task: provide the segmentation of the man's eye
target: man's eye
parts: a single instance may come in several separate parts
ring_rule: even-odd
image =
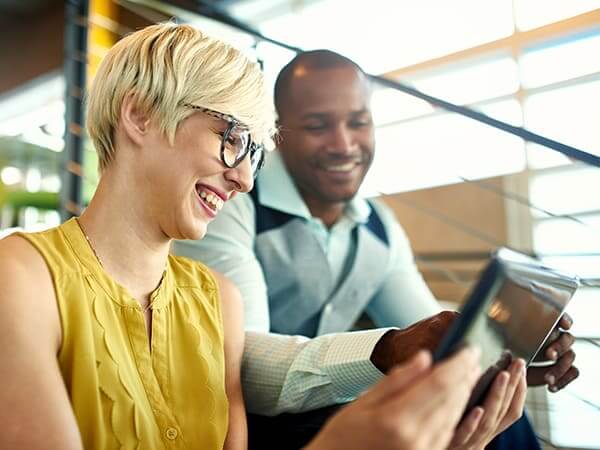
[[[327,125],[323,123],[316,123],[314,124],[305,124],[303,128],[308,131],[318,131],[325,130],[327,127]]]
[[[372,122],[371,121],[370,119],[363,119],[359,120],[355,120],[350,123],[350,126],[353,128],[358,128],[370,126]]]

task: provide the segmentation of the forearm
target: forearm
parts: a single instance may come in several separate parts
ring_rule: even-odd
[[[231,402],[231,398],[229,405],[229,422],[227,436],[224,445],[223,450],[247,450],[248,443],[247,434],[247,426],[245,409],[243,404],[243,400],[240,395],[239,402]]]
[[[249,412],[266,415],[274,415],[286,412],[300,412],[350,401],[382,377],[382,373],[370,362],[371,355],[378,341],[388,330],[382,330],[326,335],[311,340],[306,337],[247,332],[242,378],[246,403]]]

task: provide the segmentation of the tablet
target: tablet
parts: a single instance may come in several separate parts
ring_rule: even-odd
[[[554,270],[527,256],[502,247],[495,252],[461,309],[461,313],[450,328],[433,355],[434,361],[442,360],[466,344],[476,344],[482,349],[481,364],[483,373],[476,385],[468,402],[466,412],[483,401],[492,382],[498,373],[508,367],[514,358],[523,358],[528,366],[534,361],[558,322],[579,284],[577,277]]]

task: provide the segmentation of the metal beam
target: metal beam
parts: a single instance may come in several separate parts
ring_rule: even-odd
[[[65,146],[63,164],[60,210],[62,220],[66,220],[73,216],[81,214],[82,202],[82,178],[84,127],[84,115],[83,96],[86,84],[87,56],[88,16],[89,6],[87,0],[67,0],[65,4],[65,58],[64,67],[66,84],[65,95]]]

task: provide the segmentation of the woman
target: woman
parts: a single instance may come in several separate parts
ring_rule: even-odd
[[[259,68],[232,48],[187,26],[155,25],[129,35],[110,50],[99,69],[88,99],[88,130],[99,156],[101,175],[97,191],[83,215],[46,232],[14,235],[0,241],[0,330],[2,390],[0,412],[5,429],[0,438],[0,448],[57,449],[167,448],[244,449],[246,445],[245,414],[240,384],[240,365],[243,346],[243,320],[239,293],[225,278],[197,263],[168,254],[172,239],[199,239],[224,203],[238,192],[249,191],[262,160],[263,145],[269,145],[275,128],[272,109]],[[420,354],[334,418],[310,446],[312,450],[359,448],[443,448],[447,446],[478,372],[477,355],[468,350],[431,370],[429,356]],[[518,412],[519,402],[509,400],[523,394],[519,377],[506,375],[497,407]],[[458,438],[462,442],[470,429],[468,423]]]

